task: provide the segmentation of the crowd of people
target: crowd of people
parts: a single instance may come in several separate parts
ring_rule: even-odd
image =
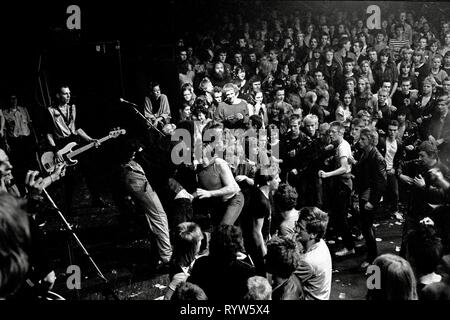
[[[449,277],[450,220],[447,216],[450,203],[450,112],[450,22],[443,17],[440,25],[431,25],[425,17],[403,10],[381,22],[381,28],[370,31],[359,17],[344,11],[316,16],[295,12],[284,15],[273,9],[269,16],[245,22],[239,14],[211,32],[197,35],[197,43],[183,38],[176,42],[178,79],[182,103],[175,107],[158,82],[150,82],[143,112],[153,135],[151,144],[164,168],[156,180],[144,148],[148,141],[122,140],[117,175],[118,208],[125,211],[137,208],[145,215],[149,231],[155,239],[160,268],[168,268],[170,283],[164,298],[175,300],[328,300],[331,293],[333,259],[351,259],[355,254],[356,242],[364,240],[367,252],[362,271],[372,264],[381,269],[381,288],[368,290],[367,298],[377,300],[450,299]],[[58,103],[49,109],[46,137],[58,160],[64,159],[60,149],[74,138],[99,143],[75,125],[76,109],[70,102],[69,86],[61,86],[57,91]],[[27,112],[13,103],[0,117],[13,165],[24,170],[20,155],[29,150],[19,136],[29,136]],[[375,216],[384,214],[393,217],[403,224],[402,245],[399,255],[379,254],[373,225]],[[5,276],[1,276],[0,293],[6,298],[15,292]],[[2,151],[2,166],[8,166],[6,177],[12,174],[7,154]],[[96,204],[103,204],[94,188],[89,188]],[[338,241],[338,249],[330,253],[328,240]],[[1,182],[5,190],[11,189],[7,182]],[[66,202],[69,211],[71,191]],[[2,267],[1,273],[12,271]],[[65,185],[72,185],[65,176]]]

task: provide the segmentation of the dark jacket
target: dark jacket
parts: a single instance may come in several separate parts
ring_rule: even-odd
[[[288,134],[281,139],[280,148],[280,155],[283,160],[282,168],[287,172],[293,169],[297,169],[299,172],[304,170],[302,169],[307,165],[306,156],[308,149],[312,142],[312,139],[304,133],[300,132],[299,138],[293,138]],[[295,150],[295,157],[290,157],[289,153]]]
[[[450,112],[448,112],[445,118],[441,121],[441,116],[437,113],[434,114],[430,121],[429,131],[429,135],[432,135],[436,140],[441,139],[445,140],[439,147],[440,155],[445,149],[445,152],[448,152],[450,148]]]
[[[417,122],[417,119],[420,118],[422,119],[422,123],[418,125],[419,136],[423,141],[428,139],[427,133],[428,134],[430,126],[430,121],[432,117],[435,112],[437,103],[437,96],[433,94],[430,99],[428,103],[424,106],[421,105],[423,96],[419,95],[419,96],[411,111],[413,121]]]
[[[411,217],[415,217],[419,220],[432,214],[433,208],[428,204],[441,204],[446,201],[447,193],[442,189],[436,186],[430,173],[430,169],[424,165],[418,160],[408,161],[402,162],[397,172],[398,175],[403,174],[408,176],[414,178],[420,175],[424,178],[426,184],[424,188],[417,187],[414,185],[406,186],[408,191],[410,192],[408,203],[408,213]],[[443,174],[448,181],[450,178],[449,171],[447,167],[439,161],[438,161],[433,168],[438,168]]]
[[[394,161],[393,165],[395,170],[397,170],[398,169],[400,165],[400,161],[404,158],[404,153],[405,151],[404,147],[399,139],[396,139],[397,143],[397,151],[394,157]],[[378,150],[382,156],[383,157],[385,157],[386,153],[386,142],[387,138],[380,138],[379,142],[377,146]]]
[[[374,206],[378,205],[383,194],[384,194],[387,182],[386,167],[385,160],[376,147],[373,147],[368,153],[364,153],[358,165],[357,187],[360,193],[360,199],[370,202]]]
[[[326,63],[322,63],[318,66],[318,70],[322,71],[323,75],[329,86],[333,87],[333,89],[336,85],[336,80],[338,76],[341,72],[340,73],[340,68],[337,62],[333,61],[332,62],[331,66],[327,66]]]
[[[418,98],[418,94],[416,92],[412,91],[405,95],[400,91],[396,91],[393,96],[392,99],[392,105],[399,109],[405,110],[407,115],[407,119],[411,121],[414,120],[411,111],[416,102]],[[401,83],[398,84],[401,85]]]

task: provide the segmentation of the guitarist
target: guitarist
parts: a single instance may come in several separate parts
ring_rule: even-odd
[[[63,156],[60,150],[70,142],[82,142],[89,143],[93,142],[99,145],[98,140],[92,138],[81,128],[76,128],[76,106],[70,103],[71,93],[68,86],[63,85],[58,89],[56,105],[49,107],[47,112],[49,113],[46,138],[55,155],[55,159],[59,161],[64,161]],[[92,179],[93,175],[92,162],[85,159],[81,158],[80,165],[85,176],[88,188],[91,194],[92,205],[96,207],[102,207],[107,206],[100,196],[97,184]],[[71,210],[72,199],[74,191],[74,179],[75,175],[74,170],[68,170],[64,182],[66,211],[70,214]]]

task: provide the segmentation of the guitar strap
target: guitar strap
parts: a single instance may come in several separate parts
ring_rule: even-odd
[[[68,105],[68,116],[65,115],[62,111],[60,106],[58,106],[58,110],[68,128],[70,129],[70,125],[72,113],[72,106],[70,105]]]
[[[73,106],[72,105],[68,105],[68,115],[64,114],[64,113],[59,105],[56,109],[59,114],[62,118],[64,122],[69,129],[72,134],[68,137],[55,140],[58,149],[62,148],[71,142],[75,142],[80,143],[79,138],[75,135],[70,126],[70,124],[72,120],[72,111]]]

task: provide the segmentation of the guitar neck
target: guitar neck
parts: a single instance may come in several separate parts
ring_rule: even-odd
[[[95,143],[93,142],[90,143],[66,155],[68,156],[66,157],[70,158],[74,157],[86,151],[95,146]],[[112,137],[108,135],[98,140],[98,143],[102,143],[110,139]]]

